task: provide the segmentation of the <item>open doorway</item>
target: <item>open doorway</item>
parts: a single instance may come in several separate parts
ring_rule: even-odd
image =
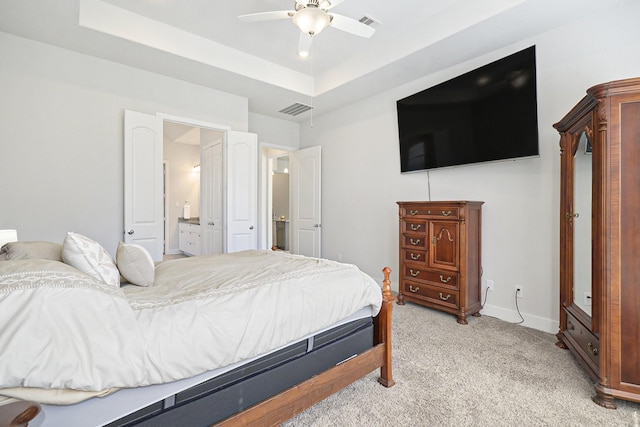
[[[273,189],[271,201],[272,211],[272,225],[273,229],[272,234],[273,238],[272,243],[272,249],[278,250],[289,251],[290,241],[290,203],[289,199],[290,195],[289,166],[289,154],[279,156],[273,159],[273,169],[271,170],[272,188]]]
[[[209,181],[222,175],[221,164],[215,166],[202,159],[212,145],[221,144],[224,138],[224,131],[167,120],[163,120],[163,153],[165,169],[164,191],[165,207],[165,254],[175,254],[198,255],[218,253],[222,252],[222,233],[209,233],[209,237],[217,236],[214,242],[204,238],[209,228],[221,230],[222,204],[221,195],[213,192],[221,190],[220,178],[216,180],[217,184],[212,187]],[[212,215],[216,220],[212,226],[208,227]],[[204,164],[208,164],[208,168],[200,167]]]
[[[289,234],[290,220],[290,189],[289,185],[290,151],[284,148],[262,145],[261,150],[261,196],[260,204],[262,229],[261,236],[261,248],[276,250],[289,250],[290,246]],[[278,226],[280,231],[278,234]]]
[[[294,151],[289,148],[268,146],[264,143],[261,147],[261,192],[260,205],[261,227],[261,247],[265,248],[279,249],[277,222],[283,214],[286,220],[280,225],[280,233],[284,235],[282,241],[287,242],[287,250],[295,254],[317,257],[321,257],[321,146],[316,146]],[[285,164],[287,168],[288,192],[288,213],[280,214],[274,206],[274,177],[278,172],[284,173]]]

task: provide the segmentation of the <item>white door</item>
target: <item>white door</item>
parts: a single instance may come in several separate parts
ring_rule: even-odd
[[[257,249],[258,236],[257,227],[258,220],[257,173],[258,169],[257,158],[257,134],[234,131],[227,131],[226,176],[226,252],[235,252],[250,249]]]
[[[308,256],[321,257],[321,146],[316,146],[294,152],[290,155],[291,211],[290,249],[292,253]]]
[[[154,261],[162,261],[164,244],[163,179],[162,167],[163,163],[162,122],[158,116],[125,110],[124,133],[124,242],[140,244],[150,253]]]
[[[216,141],[204,142],[201,146],[201,217],[202,243],[202,255],[212,255],[222,253],[223,249],[223,184],[222,180],[223,176],[222,139]]]

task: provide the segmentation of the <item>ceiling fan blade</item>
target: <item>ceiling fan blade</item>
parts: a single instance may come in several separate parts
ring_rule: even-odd
[[[305,57],[309,56],[311,48],[312,42],[312,37],[304,33],[301,33],[299,38],[298,51],[299,55],[303,57]]]
[[[332,13],[332,19],[330,25],[340,30],[356,35],[367,38],[371,37],[374,33],[375,29],[356,20],[345,16]]]
[[[328,10],[342,3],[345,0],[321,0],[319,6],[320,8]]]
[[[256,13],[241,15],[238,18],[243,21],[248,22],[254,22],[274,20],[290,18],[295,12],[287,10],[281,11],[273,11]]]

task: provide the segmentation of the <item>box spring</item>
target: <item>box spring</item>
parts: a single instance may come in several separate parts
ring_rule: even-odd
[[[107,425],[107,427],[122,427],[209,426],[295,385],[336,365],[372,347],[373,343],[373,323],[370,317],[344,324],[292,345],[180,392],[168,398],[150,405]]]

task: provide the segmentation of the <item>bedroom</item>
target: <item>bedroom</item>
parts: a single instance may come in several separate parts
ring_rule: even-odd
[[[151,65],[122,64],[74,51],[72,41],[59,39],[39,40],[37,32],[20,27],[25,11],[36,14],[39,8],[19,7],[7,0],[0,7],[0,45],[4,58],[0,70],[3,140],[1,146],[0,228],[18,228],[20,239],[61,241],[69,230],[89,235],[114,253],[123,231],[123,174],[122,121],[124,108],[151,113],[159,112],[227,125],[236,130],[258,133],[260,141],[294,149],[321,145],[323,160],[323,257],[351,262],[375,277],[384,264],[393,268],[392,283],[397,285],[397,200],[427,200],[442,200],[483,200],[483,278],[493,280],[496,286],[487,299],[484,313],[509,321],[518,319],[512,293],[515,285],[525,286],[527,296],[519,301],[525,325],[548,332],[557,333],[559,310],[558,292],[559,262],[559,136],[552,127],[584,94],[587,87],[603,82],[640,75],[640,39],[635,18],[640,15],[638,1],[613,1],[604,9],[601,1],[569,2],[577,13],[563,11],[561,16],[551,16],[549,26],[531,33],[525,28],[500,27],[510,36],[473,48],[473,36],[488,30],[492,22],[480,25],[427,51],[423,77],[380,91],[365,84],[352,90],[372,95],[313,118],[313,128],[308,119],[298,122],[254,112],[250,98],[233,94],[231,88],[213,88],[209,77],[201,72],[194,83],[154,72],[154,63],[159,67],[167,57],[153,54]],[[539,158],[454,168],[429,173],[399,174],[395,104],[398,99],[534,44],[538,53]],[[62,25],[78,18],[60,17],[51,11],[49,25]],[[517,17],[535,6],[531,0],[511,12]],[[107,57],[127,43],[122,41],[114,47],[102,46]],[[552,2],[542,2],[541,10],[553,11]],[[189,60],[176,57],[175,64],[182,65]],[[135,46],[132,56],[144,49]]]

